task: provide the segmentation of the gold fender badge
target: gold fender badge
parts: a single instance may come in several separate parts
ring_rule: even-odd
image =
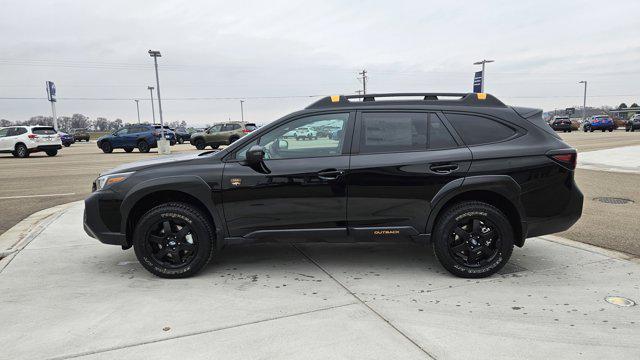
[[[241,185],[241,181],[243,181],[239,178],[232,178],[231,177],[230,182],[233,186],[237,186]]]

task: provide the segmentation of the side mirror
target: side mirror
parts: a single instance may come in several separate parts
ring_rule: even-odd
[[[287,150],[289,145],[287,140],[281,139],[278,142],[278,148],[281,150]]]
[[[258,172],[267,174],[271,172],[270,171],[264,162],[265,151],[262,147],[258,145],[253,145],[246,153],[246,160],[245,162],[249,167]]]

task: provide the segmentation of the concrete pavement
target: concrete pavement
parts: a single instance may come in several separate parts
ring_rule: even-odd
[[[640,146],[627,146],[608,149],[592,151],[578,154],[578,167],[585,169],[613,172],[620,172],[640,174]]]
[[[132,251],[100,244],[82,233],[82,203],[63,208],[40,233],[23,236],[30,241],[23,249],[0,261],[0,359],[81,358],[117,359],[210,358],[239,359],[414,359],[468,359],[561,358],[565,359],[640,358],[640,306],[620,307],[603,301],[610,294],[640,300],[640,262],[620,254],[553,237],[530,239],[523,249],[516,248],[512,259],[500,275],[481,280],[464,280],[447,274],[429,250],[410,243],[340,244],[272,244],[231,247],[222,252],[208,268],[193,279],[167,280],[154,277],[139,266]]]

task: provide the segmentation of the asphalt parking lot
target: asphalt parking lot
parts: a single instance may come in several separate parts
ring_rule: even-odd
[[[100,172],[124,163],[158,156],[155,150],[147,154],[142,154],[136,151],[128,154],[121,150],[116,150],[111,154],[104,154],[92,143],[77,143],[68,148],[64,148],[57,157],[50,158],[43,154],[37,153],[26,159],[17,159],[8,154],[0,154],[0,166],[11,171],[0,171],[0,207],[4,210],[0,220],[0,234],[34,212],[57,205],[83,199],[90,193],[91,183]],[[585,196],[585,202],[583,216],[575,226],[560,235],[572,239],[640,256],[640,244],[637,240],[637,236],[640,232],[640,222],[632,220],[634,215],[640,212],[640,200],[636,186],[640,183],[640,174],[617,173],[580,169],[576,172],[576,179]],[[582,152],[634,145],[640,145],[640,133],[628,133],[620,130],[610,133],[585,133],[581,132],[559,133],[570,145]],[[593,200],[597,197],[618,197],[631,199],[636,202],[622,205],[606,204]],[[188,144],[172,146],[172,152],[177,153],[198,152],[195,148]]]

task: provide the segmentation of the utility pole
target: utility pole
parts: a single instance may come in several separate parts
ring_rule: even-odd
[[[159,107],[159,111],[161,130],[161,137],[160,141],[166,146],[160,147],[159,145],[159,153],[164,154],[170,154],[170,149],[167,145],[165,135],[163,117],[162,109],[161,104],[161,95],[159,82],[158,67],[157,58],[162,56],[161,55],[160,51],[153,50],[149,50],[148,52],[150,56],[154,58],[154,62],[156,79],[156,88],[158,99]]]
[[[362,90],[362,94],[366,94],[366,83],[368,76],[367,78],[367,73],[366,69],[363,69],[362,71],[358,73],[362,77],[358,78],[362,80],[363,89]]]
[[[241,121],[243,121],[244,123],[244,119],[243,106],[244,100],[240,100],[241,110]]]
[[[137,110],[138,124],[140,124],[141,123],[140,118],[139,104],[139,100],[137,99],[133,100],[135,101]]]
[[[154,126],[156,124],[155,115],[155,111],[153,97],[153,93],[154,87],[150,86],[148,86],[148,90],[150,91],[151,104],[152,108],[152,116]]]
[[[480,61],[474,63],[474,65],[482,65],[482,73],[481,88],[481,92],[484,93],[485,83],[485,64],[494,62],[494,60],[488,60],[484,59]]]
[[[363,90],[359,89],[360,90],[356,90],[355,93],[359,95],[361,95],[363,92]]]
[[[584,84],[583,106],[583,111],[582,118],[583,124],[586,119],[586,107],[587,81],[583,81],[585,80],[578,82]]]

